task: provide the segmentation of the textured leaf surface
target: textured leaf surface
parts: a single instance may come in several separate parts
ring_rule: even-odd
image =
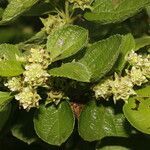
[[[36,135],[34,130],[33,119],[33,113],[31,112],[21,112],[18,117],[17,120],[11,129],[12,135],[22,141],[28,144],[30,144],[34,142],[38,139]]]
[[[22,74],[23,70],[22,63],[16,60],[16,55],[19,56],[21,56],[21,54],[17,47],[13,45],[7,44],[1,44],[0,47],[0,60],[1,58],[0,65],[0,76],[8,77],[11,76],[16,76]]]
[[[93,44],[88,48],[86,53],[82,59],[81,58],[80,63],[84,64],[91,72],[92,76],[91,75],[91,80],[94,81],[99,79],[105,75],[113,66],[119,54],[120,50],[119,48],[121,44],[121,36],[117,35],[113,36],[111,36],[111,37]]]
[[[88,33],[87,30],[78,26],[68,26],[63,28],[59,30],[58,30],[48,37],[47,46],[47,48],[51,55],[51,58],[54,60],[58,60],[63,59],[72,55],[76,53],[87,44],[88,37]]]
[[[0,92],[0,110],[8,104],[13,97],[11,96],[9,92]]]
[[[69,102],[63,101],[56,107],[55,105],[51,105],[47,107],[44,106],[44,105],[40,107],[36,114],[34,118],[34,125],[37,135],[44,141],[52,145],[60,145],[65,142],[72,132],[74,127],[74,118],[73,113],[68,103]]]
[[[150,36],[146,36],[139,38],[135,40],[136,44],[135,50],[139,50],[139,49],[148,45],[150,45]]]
[[[3,14],[1,23],[4,23],[12,20],[20,15],[31,7],[36,3],[39,1],[37,0],[11,0],[4,12]]]
[[[8,119],[11,112],[11,104],[9,104],[7,105],[0,110],[0,131],[1,131]]]
[[[115,70],[120,73],[123,69],[126,62],[125,59],[126,54],[130,52],[130,51],[135,49],[135,41],[132,35],[130,34],[126,34],[128,35],[122,36],[122,41],[120,47],[120,53],[117,61],[115,66]]]
[[[125,116],[127,119],[131,124],[133,126],[140,131],[147,134],[150,134],[150,108],[149,110],[150,104],[150,98],[144,99],[139,99],[135,97],[136,98],[131,98],[127,101],[129,102],[125,104],[123,108],[123,113],[124,111]]]
[[[56,68],[49,70],[49,74],[53,76],[62,77],[64,77],[72,79],[79,81],[85,82],[89,82],[90,81],[91,73],[84,65],[78,62],[73,62],[71,63],[67,63],[62,65],[61,67],[57,68]]]
[[[150,3],[150,1],[148,0],[114,0],[96,0],[93,5],[93,11],[85,14],[85,18],[90,21],[97,21],[105,24],[110,23],[118,22],[123,21],[128,18],[130,17],[139,11],[149,3]]]
[[[124,127],[125,123],[124,125],[125,118],[123,114],[115,114],[113,108],[109,107],[105,107],[102,105],[97,105],[95,101],[92,101],[86,105],[82,111],[79,120],[79,125],[78,130],[80,135],[84,140],[91,141],[99,140],[107,136],[119,136],[124,137],[128,136]]]

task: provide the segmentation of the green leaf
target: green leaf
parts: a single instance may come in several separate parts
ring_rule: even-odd
[[[52,145],[60,145],[66,141],[71,134],[73,130],[74,126],[74,116],[72,111],[68,103],[69,102],[63,101],[57,106],[54,104],[50,105],[47,107],[43,105],[40,107],[36,114],[34,118],[34,124],[35,130],[38,136],[44,141]]]
[[[136,44],[135,51],[139,50],[139,49],[148,45],[150,45],[150,36],[146,36],[139,38],[135,40]]]
[[[93,8],[92,12],[89,12],[85,13],[85,18],[90,21],[96,21],[104,24],[111,23],[119,22],[123,21],[132,16],[150,3],[150,1],[148,0],[114,0],[95,0],[92,7]]]
[[[9,104],[7,105],[0,110],[0,131],[1,131],[8,119],[11,112],[11,104]]]
[[[18,117],[17,120],[11,129],[12,135],[22,141],[28,144],[30,144],[34,142],[38,139],[36,135],[34,130],[33,119],[33,112],[21,112]]]
[[[117,61],[114,67],[116,71],[117,72],[121,73],[121,72],[124,68],[126,62],[125,59],[126,54],[132,50],[136,49],[135,48],[135,42],[134,37],[130,34],[126,34],[128,35],[122,36],[122,41],[120,47],[120,53]]]
[[[87,50],[87,51],[83,57],[79,62],[86,66],[91,72],[92,76],[91,77],[91,81],[95,81],[99,79],[105,75],[106,73],[110,71],[110,70],[113,66],[115,62],[116,61],[120,51],[121,39],[122,39],[121,36],[117,35],[113,36],[111,36],[111,37],[104,40],[102,40],[91,45]]]
[[[9,44],[1,44],[0,47],[0,60],[1,58],[0,65],[0,76],[8,77],[12,76],[16,76],[22,74],[24,70],[22,66],[22,63],[16,60],[16,56],[21,56],[21,53],[16,46]]]
[[[11,0],[4,12],[2,18],[1,24],[8,22],[14,19],[20,15],[31,7],[36,3],[39,1],[37,0]]]
[[[149,97],[150,97],[150,86],[147,86],[141,89],[137,90],[136,89],[137,96],[140,97],[146,97],[144,98]]]
[[[0,9],[0,19],[2,17],[3,13],[4,10],[1,8]]]
[[[72,79],[79,81],[85,82],[89,82],[90,80],[91,75],[88,69],[82,64],[78,62],[70,62],[72,63],[67,63],[62,65],[61,67],[57,68],[56,68],[49,70],[49,74],[52,76],[60,77],[64,77]]]
[[[131,124],[133,126],[140,131],[147,134],[150,134],[150,98],[145,98],[147,99],[137,97],[133,97],[128,100],[128,103],[125,103],[124,108],[123,106],[123,111],[125,116],[127,119]]]
[[[76,53],[86,45],[88,40],[88,31],[85,29],[78,26],[76,26],[70,25],[72,26],[67,26],[62,28],[58,30],[48,37],[47,46],[47,50],[50,52],[52,60],[54,61],[66,58],[70,56],[75,54]]]
[[[11,96],[9,92],[1,92],[0,90],[0,110],[4,108],[2,107],[4,107],[10,102],[13,97],[14,96]]]
[[[118,146],[120,145],[116,146],[118,145],[108,145],[110,146],[105,146],[101,148],[96,148],[96,150],[130,150],[132,149],[122,146]]]
[[[84,140],[89,141],[101,140],[103,137],[110,136],[116,136],[127,137],[128,135],[124,127],[125,125],[125,118],[123,114],[115,114],[114,110],[113,108],[108,106],[103,106],[101,103],[100,105],[96,104],[96,101],[92,100],[94,101],[89,102],[83,109],[80,115],[79,119],[79,123],[78,130],[80,135]]]

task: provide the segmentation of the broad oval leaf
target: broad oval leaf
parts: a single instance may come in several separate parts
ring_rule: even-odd
[[[11,104],[9,104],[7,105],[0,110],[0,131],[1,131],[8,119],[11,112]]]
[[[40,0],[11,0],[4,12],[2,16],[2,21],[0,22],[1,24],[6,23],[14,19],[30,8],[36,3]]]
[[[37,134],[42,140],[52,145],[60,145],[66,141],[71,134],[73,130],[74,126],[74,116],[69,104],[65,101],[63,101],[57,106],[53,104],[46,107],[47,106],[42,105],[37,112],[34,118],[34,127]]]
[[[54,61],[66,58],[76,53],[86,45],[88,40],[88,31],[85,29],[81,27],[73,25],[71,25],[62,28],[56,31],[48,37],[47,45],[47,49],[50,53],[52,60]]]
[[[132,16],[150,3],[150,1],[148,0],[95,0],[92,7],[92,12],[88,12],[85,14],[85,18],[90,21],[97,21],[104,24],[111,23],[119,22],[123,21],[128,18]]]
[[[4,107],[10,102],[13,97],[14,96],[11,96],[9,92],[1,92],[0,90],[0,110]]]
[[[111,36],[111,37],[101,41],[95,43],[90,46],[87,50],[87,51],[83,57],[79,62],[83,64],[90,70],[92,75],[91,76],[91,81],[95,81],[100,79],[102,77],[108,72],[110,71],[110,70],[113,66],[118,57],[120,51],[120,47],[122,38],[120,35],[114,35],[116,36]]]
[[[104,137],[109,136],[116,136],[127,137],[128,135],[124,127],[125,123],[125,118],[123,114],[115,114],[114,109],[111,107],[103,106],[102,104],[97,106],[96,101],[92,100],[94,101],[89,102],[83,109],[80,115],[79,120],[78,130],[80,135],[84,140],[91,141],[100,140]]]
[[[58,68],[56,68],[49,70],[49,74],[52,76],[60,77],[64,77],[72,79],[79,81],[85,82],[89,82],[90,81],[91,73],[92,72],[89,72],[88,68],[81,63],[77,62],[72,62],[70,63],[62,64],[62,66]]]
[[[16,60],[16,56],[21,56],[21,53],[15,45],[7,44],[1,44],[0,47],[0,76],[8,77],[15,76],[22,74],[24,70],[22,66],[22,63]]]
[[[137,97],[133,97],[128,100],[128,103],[125,103],[124,108],[123,106],[123,111],[125,116],[127,119],[131,124],[133,126],[140,131],[147,134],[150,134],[150,98],[145,98],[147,99]]]

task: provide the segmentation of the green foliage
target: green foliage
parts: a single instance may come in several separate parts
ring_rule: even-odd
[[[11,96],[9,92],[0,92],[0,110],[4,108],[2,107],[4,107],[10,102],[13,97]]]
[[[7,23],[7,22],[11,21],[20,15],[31,7],[36,3],[39,1],[37,0],[11,0],[7,7],[3,13],[2,17],[1,24]]]
[[[17,61],[16,57],[19,56],[17,57],[21,56],[21,53],[16,46],[7,44],[1,44],[0,47],[0,60],[1,58],[0,63],[0,76],[8,77],[15,76],[22,74],[24,70],[22,66],[22,63],[18,61]]]
[[[41,139],[50,144],[55,145],[60,145],[66,141],[71,134],[73,130],[74,126],[74,117],[71,109],[68,103],[69,102],[63,101],[57,106],[56,106],[53,104],[49,106],[41,106],[37,112],[34,118],[34,124],[35,130],[37,134]]]
[[[88,31],[83,28],[76,26],[67,26],[55,32],[51,35],[48,37],[47,46],[47,50],[50,52],[51,58],[54,61],[58,60],[63,59],[72,55],[76,53],[85,46],[86,46],[88,38]]]
[[[115,136],[126,137],[129,135],[126,133],[125,124],[125,119],[124,115],[120,113],[116,114],[115,113],[113,108],[109,106],[105,106],[101,104],[97,104],[96,101],[93,100],[85,106],[81,113],[79,120],[79,128],[78,126],[79,133],[82,138],[87,141],[91,141],[100,140],[105,137],[110,136]]]
[[[85,18],[90,21],[96,21],[104,24],[111,23],[119,22],[123,21],[128,18],[132,16],[139,11],[144,7],[150,3],[150,1],[148,0],[131,0],[133,1],[127,0],[95,0],[92,7],[92,12],[88,12],[85,14]]]
[[[9,105],[4,105],[6,106],[1,109],[0,110],[0,132],[6,123],[8,119],[11,112],[11,104],[7,104]]]
[[[150,92],[150,87],[147,87],[140,90],[137,90],[137,96],[134,97],[129,99],[129,102],[124,105],[123,110],[124,113],[129,122],[137,129],[142,132],[148,134],[150,134],[150,118],[149,120],[150,110],[149,108],[150,104],[150,97],[149,90]]]
[[[150,125],[150,91],[150,39],[149,34],[150,0],[47,0],[1,0],[0,3],[0,99],[0,149],[34,149],[46,150],[50,149],[79,150],[128,149],[150,149],[149,143]],[[118,143],[113,142],[117,139]]]

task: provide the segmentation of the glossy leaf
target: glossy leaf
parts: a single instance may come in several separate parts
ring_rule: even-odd
[[[0,110],[4,107],[10,102],[13,97],[14,96],[11,96],[9,92],[1,92],[0,90]]]
[[[93,100],[84,107],[82,111],[79,119],[79,123],[78,130],[80,135],[84,140],[89,141],[101,140],[103,137],[110,136],[119,136],[124,137],[128,136],[128,135],[124,127],[125,123],[125,118],[123,114],[115,114],[114,109],[110,107],[101,105],[97,105],[95,101]]]
[[[150,98],[145,99],[143,98],[133,97],[135,98],[131,98],[127,101],[129,102],[125,104],[123,108],[123,113],[124,111],[125,116],[127,119],[131,124],[133,126],[140,131],[147,134],[150,134],[150,108],[149,110],[150,106]]]
[[[83,57],[79,62],[86,66],[91,72],[91,81],[95,81],[99,79],[105,75],[106,73],[110,71],[110,70],[113,66],[118,57],[120,50],[121,40],[122,40],[121,36],[117,35],[113,36],[111,36],[111,37],[104,40],[102,40],[91,45],[87,50],[87,51]]]
[[[143,8],[150,3],[150,1],[148,0],[114,0],[95,0],[92,7],[93,8],[92,12],[88,12],[85,14],[85,18],[90,21],[96,21],[104,24],[111,23],[119,22],[123,21],[132,16],[136,13],[138,12]]]
[[[1,131],[8,119],[11,112],[11,104],[9,104],[7,105],[0,110],[0,131]]]
[[[48,37],[47,46],[47,50],[50,52],[52,60],[54,61],[58,60],[63,59],[72,55],[76,53],[86,45],[88,40],[88,31],[85,29],[78,26],[73,26],[73,25],[71,26],[67,26],[58,30]]]
[[[24,70],[22,66],[22,63],[16,60],[16,56],[21,56],[21,53],[16,46],[9,44],[1,44],[0,47],[0,60],[1,58],[0,65],[0,76],[8,77],[12,76],[16,76],[22,74]]]
[[[4,12],[2,17],[2,21],[0,23],[2,24],[10,21],[14,19],[20,15],[31,7],[36,3],[39,1],[37,0],[11,0]]]
[[[63,101],[57,106],[53,104],[46,107],[44,105],[40,107],[36,114],[34,118],[34,124],[35,130],[38,136],[44,141],[52,145],[60,145],[66,141],[71,134],[73,130],[74,126],[74,118],[73,113],[68,103],[69,102]]]
[[[52,76],[60,77],[64,77],[72,79],[79,81],[85,82],[89,82],[90,81],[91,73],[91,71],[90,73],[87,67],[82,64],[78,62],[70,62],[72,63],[67,63],[62,65],[61,67],[57,68],[56,68],[49,70],[49,74]]]

